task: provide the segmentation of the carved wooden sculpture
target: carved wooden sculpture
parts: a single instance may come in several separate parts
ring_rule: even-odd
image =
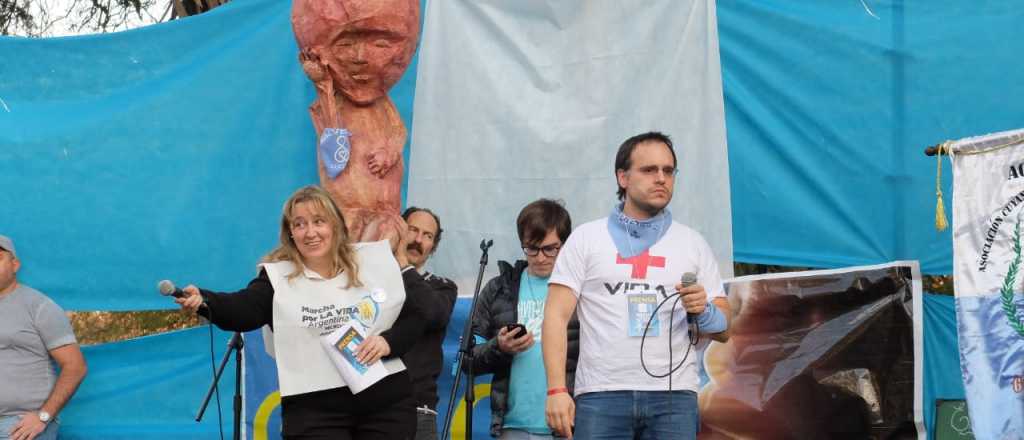
[[[333,177],[337,168],[325,168],[324,157],[318,153],[318,166],[321,184],[332,196],[343,212],[352,241],[372,241],[396,238],[406,227],[400,216],[401,184],[404,167],[402,153],[408,133],[387,92],[400,78],[411,61],[419,35],[419,0],[294,0],[292,12],[292,25],[300,51],[300,60],[304,70],[315,85],[317,96],[309,109],[318,137],[323,141],[325,129],[345,129],[349,134],[350,151],[343,169]]]

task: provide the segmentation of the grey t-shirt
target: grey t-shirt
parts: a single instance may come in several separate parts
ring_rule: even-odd
[[[10,416],[40,409],[50,393],[56,380],[54,364],[49,354],[50,350],[77,342],[69,321],[62,309],[45,295],[30,287],[20,284],[11,293],[0,296],[0,379],[0,416]]]

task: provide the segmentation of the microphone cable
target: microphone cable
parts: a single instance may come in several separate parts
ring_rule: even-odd
[[[654,378],[661,378],[668,377],[669,385],[668,391],[672,392],[672,374],[684,365],[692,349],[698,345],[699,337],[699,325],[695,320],[688,324],[691,336],[690,341],[687,345],[687,349],[682,360],[677,365],[673,367],[674,350],[673,344],[674,324],[674,315],[677,307],[682,298],[681,293],[677,290],[662,300],[655,308],[645,326],[641,339],[640,357],[641,365],[645,373]],[[653,321],[661,307],[672,298],[674,300],[670,310],[669,325],[669,336],[668,340],[669,350],[669,370],[664,374],[660,374],[652,373],[648,368],[644,359],[644,348],[647,335]]]
[[[212,322],[213,320],[213,310],[207,305],[207,309],[209,317],[207,324],[209,331],[209,343],[211,367],[211,371],[214,379],[217,379],[217,371],[215,358],[214,339],[214,334]],[[219,393],[219,381],[214,381],[214,393],[217,409],[219,433],[221,440],[224,440],[224,436],[221,403]]]
[[[209,346],[211,367],[211,372],[214,379],[212,386],[216,400],[219,432],[221,440],[224,440],[222,413],[222,408],[219,391],[219,383],[217,373],[217,369],[215,357],[213,321],[214,313],[212,309],[207,304],[206,308],[208,315],[207,321]],[[166,296],[172,296],[176,298],[181,298],[187,295],[181,289],[177,289],[170,280],[163,280],[158,283],[157,288],[161,295]],[[209,396],[207,397],[203,404],[199,415],[197,415],[196,422],[200,422],[207,405]],[[205,304],[205,299],[197,309],[195,315],[202,317],[197,313]],[[229,350],[233,348],[233,344],[229,342]]]

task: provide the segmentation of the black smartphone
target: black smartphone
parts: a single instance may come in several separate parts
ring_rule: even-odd
[[[507,333],[511,335],[514,338],[518,338],[526,334],[526,329],[524,325],[519,323],[512,323],[505,326]]]

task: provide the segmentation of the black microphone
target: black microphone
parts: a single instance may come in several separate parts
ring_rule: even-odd
[[[691,286],[697,283],[697,275],[692,272],[685,272],[681,277],[680,282],[683,288]],[[696,314],[687,312],[687,321],[694,325],[696,316]]]
[[[161,295],[166,296],[171,296],[177,298],[181,298],[186,297],[189,295],[181,289],[176,287],[170,280],[163,280],[158,283],[158,290]],[[208,309],[208,307],[204,301],[199,307],[199,309]]]

